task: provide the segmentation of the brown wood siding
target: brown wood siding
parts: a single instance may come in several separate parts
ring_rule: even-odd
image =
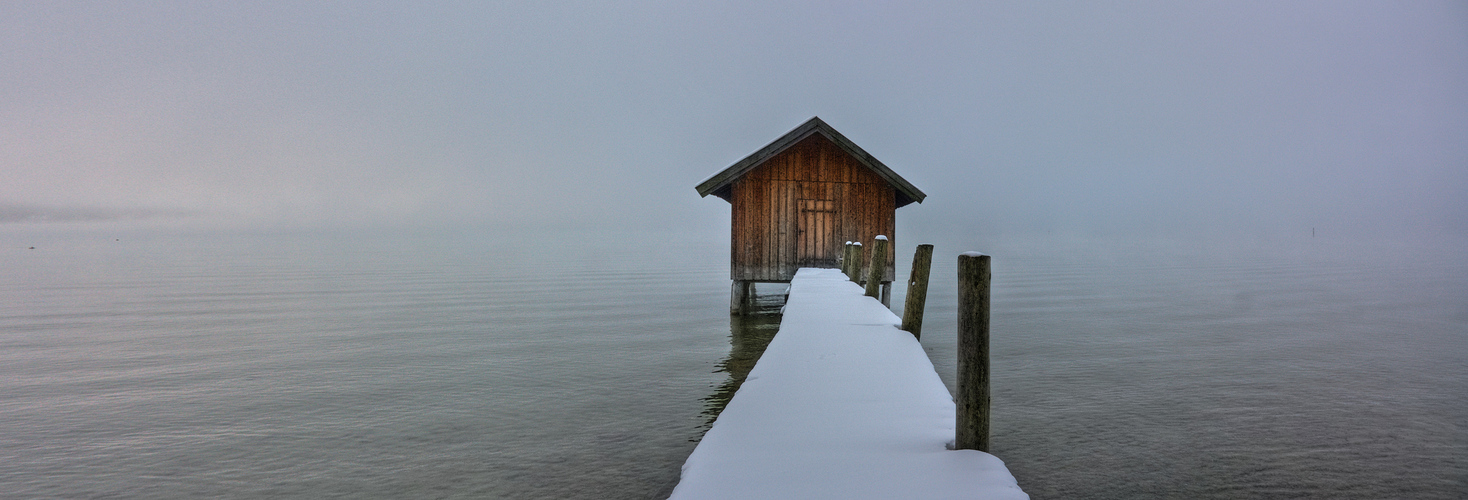
[[[834,267],[836,258],[844,241],[861,241],[868,259],[874,236],[886,235],[895,246],[895,189],[822,136],[814,135],[792,146],[734,182],[731,187],[732,220],[731,279],[758,281],[789,281],[800,266]],[[889,251],[883,281],[893,281],[896,251]]]

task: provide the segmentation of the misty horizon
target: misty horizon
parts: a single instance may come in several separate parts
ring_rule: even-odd
[[[344,226],[577,228],[717,231],[727,225],[727,203],[694,194],[693,186],[813,116],[819,116],[931,196],[898,212],[899,226],[917,231],[1161,236],[1198,234],[1299,235],[1316,228],[1327,234],[1464,237],[1468,226],[1468,7],[1453,2],[999,5],[650,4],[623,6],[523,3],[425,7],[387,2],[344,6],[282,3],[238,5],[19,4],[0,7],[0,39],[4,44],[0,133],[0,224],[116,221],[327,228]]]

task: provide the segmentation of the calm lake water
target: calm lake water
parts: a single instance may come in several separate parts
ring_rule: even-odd
[[[680,467],[726,396],[776,328],[777,315],[731,321],[728,315],[727,240],[661,235],[531,236],[498,242],[486,234],[258,234],[11,226],[0,235],[0,498],[660,498],[676,484]],[[923,341],[946,383],[953,384],[953,254],[974,248],[994,254],[994,450],[1034,498],[1461,498],[1468,495],[1468,263],[1461,245],[1356,244],[1308,237],[1294,242],[1229,246],[1035,240],[960,246],[939,241]],[[916,241],[899,240],[899,274]]]

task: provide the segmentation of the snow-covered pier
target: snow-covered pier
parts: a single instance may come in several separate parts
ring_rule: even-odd
[[[955,403],[916,338],[898,328],[901,320],[838,270],[804,268],[795,274],[780,329],[748,377],[683,466],[681,481],[672,494],[673,499],[830,498],[941,498],[1028,499],[1001,460],[983,451],[946,449],[955,436]]]

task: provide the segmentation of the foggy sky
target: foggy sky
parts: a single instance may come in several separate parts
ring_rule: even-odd
[[[975,2],[631,2],[449,2],[444,4],[289,2],[6,2],[0,14],[0,213],[67,213],[191,214],[224,220],[313,225],[384,224],[727,229],[728,204],[713,197],[699,199],[692,186],[817,115],[930,195],[926,202],[901,209],[899,222],[931,230],[1168,233],[1183,231],[1298,233],[1310,229],[1468,234],[1468,11],[1462,2],[979,3]]]

